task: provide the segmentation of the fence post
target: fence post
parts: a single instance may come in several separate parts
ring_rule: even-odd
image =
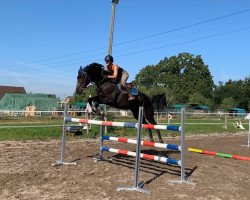
[[[139,115],[137,127],[137,139],[136,156],[135,166],[134,177],[134,183],[132,187],[119,187],[118,186],[117,191],[135,191],[143,193],[151,193],[149,192],[151,191],[147,190],[141,188],[145,185],[144,184],[143,182],[139,182],[139,175],[140,161],[141,143],[142,124],[143,118],[143,107],[139,107]]]
[[[185,168],[185,108],[181,108],[181,182],[185,182],[186,181]]]
[[[197,184],[191,181],[188,181],[186,176],[185,169],[185,108],[181,108],[181,167],[180,172],[181,170],[181,176],[180,180],[171,180],[167,182],[174,183],[185,183],[190,184],[195,186]]]
[[[103,151],[101,150],[103,146],[103,142],[104,143],[102,138],[105,132],[107,126],[100,126],[100,132],[99,130],[100,138],[100,147],[99,156],[97,157],[92,158],[94,159],[94,162],[102,161],[113,160],[111,159],[104,159],[103,155]],[[106,113],[105,109],[99,108],[101,109],[101,113],[102,113],[100,117],[102,121],[106,121],[107,120],[106,116],[105,112]],[[106,109],[106,106],[105,107]]]
[[[250,147],[250,113],[244,118],[249,121],[249,126],[248,139],[247,145],[240,145],[243,146]]]

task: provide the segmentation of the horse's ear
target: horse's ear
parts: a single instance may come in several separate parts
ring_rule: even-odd
[[[78,71],[78,75],[82,70],[82,67],[81,65]]]

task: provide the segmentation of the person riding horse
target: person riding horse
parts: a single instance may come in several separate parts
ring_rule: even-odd
[[[75,93],[81,96],[86,87],[87,88],[90,83],[95,84],[97,88],[95,96],[88,98],[88,102],[95,112],[99,110],[98,105],[101,104],[105,104],[112,107],[119,109],[127,109],[131,111],[134,117],[134,118],[138,120],[139,107],[142,106],[144,107],[143,124],[157,124],[154,118],[154,108],[152,103],[149,97],[145,94],[141,92],[134,96],[135,100],[132,101],[128,100],[127,94],[121,91],[113,81],[109,81],[109,79],[104,79],[104,77],[110,75],[108,71],[102,70],[105,68],[103,65],[96,63],[92,63],[82,68],[81,66],[78,71],[76,88]],[[124,79],[123,74],[121,68],[119,73],[119,67],[114,67],[114,70],[112,67],[113,75],[115,70],[119,78],[119,74],[123,80],[127,80],[128,75],[124,74],[125,78]],[[159,130],[156,130],[160,143],[164,143],[162,138]],[[151,129],[148,130],[150,141],[152,142],[154,141]],[[96,104],[92,105],[94,101]]]
[[[113,63],[114,59],[113,58],[111,55],[107,55],[105,58],[106,65],[106,69],[105,70],[109,72],[112,75],[109,75],[105,76],[109,79],[114,80],[123,88],[121,89],[125,89],[125,90],[129,96],[128,100],[130,100],[130,101],[135,99],[133,95],[130,91],[127,85],[126,86],[126,82],[128,79],[129,75],[127,71],[117,65]]]

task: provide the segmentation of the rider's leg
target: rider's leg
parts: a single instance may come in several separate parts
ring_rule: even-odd
[[[122,72],[122,76],[120,82],[121,86],[125,89],[129,96],[129,99],[127,100],[131,100],[135,99],[133,95],[131,94],[129,89],[127,85],[126,86],[126,82],[129,76],[127,72],[123,73]]]

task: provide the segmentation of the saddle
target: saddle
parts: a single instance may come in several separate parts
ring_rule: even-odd
[[[131,84],[133,83],[126,83],[126,85],[129,89],[131,93],[132,94],[136,96],[138,95],[138,91],[137,88],[136,88]],[[122,88],[120,84],[117,84],[118,89],[123,93],[126,93],[126,91]]]

